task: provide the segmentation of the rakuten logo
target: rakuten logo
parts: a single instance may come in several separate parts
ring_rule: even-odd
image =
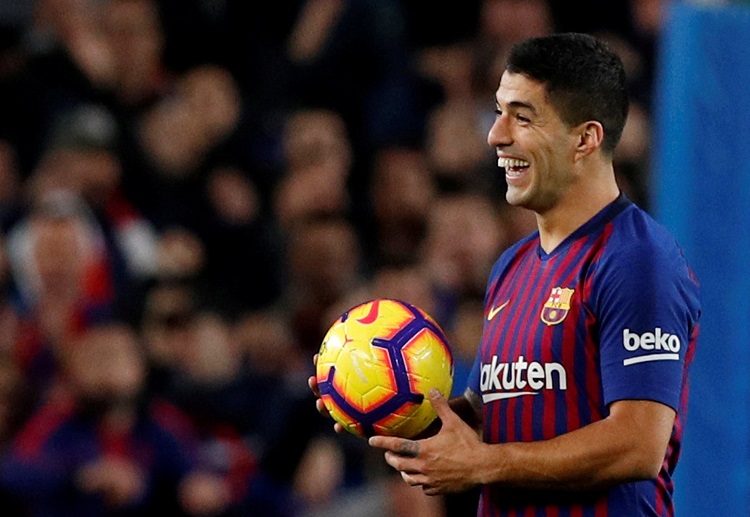
[[[484,363],[481,368],[480,384],[483,402],[487,402],[526,395],[535,395],[542,389],[554,389],[567,390],[567,373],[562,365],[554,362],[549,363],[527,362],[522,355],[515,362],[509,363],[499,362],[497,355],[492,357],[491,363]]]
[[[641,350],[649,352],[660,351],[666,353],[650,353],[635,357],[629,358],[624,360],[622,364],[626,365],[644,362],[662,360],[679,360],[679,352],[681,348],[681,342],[678,336],[662,331],[661,327],[656,327],[655,332],[645,332],[641,334],[636,333],[627,328],[623,330],[623,345],[626,350],[630,352],[635,352]]]

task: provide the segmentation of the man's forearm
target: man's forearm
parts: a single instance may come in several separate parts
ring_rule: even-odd
[[[652,478],[658,474],[664,456],[674,420],[674,410],[655,402],[637,401],[628,401],[626,405],[621,405],[619,409],[624,410],[603,420],[549,440],[533,442],[516,442],[501,444],[487,445],[485,453],[480,455],[476,471],[478,484],[498,483],[503,485],[530,488],[562,490],[587,490],[605,487],[614,484]]]

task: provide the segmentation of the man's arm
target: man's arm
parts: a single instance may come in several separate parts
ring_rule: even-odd
[[[653,478],[660,470],[674,423],[675,411],[662,403],[647,401],[620,401],[612,404],[610,415],[603,420],[546,441],[484,444],[472,428],[461,420],[440,394],[431,394],[431,400],[442,421],[442,428],[435,436],[417,441],[381,436],[370,438],[370,445],[386,449],[386,461],[401,473],[403,478],[411,485],[421,485],[427,494],[437,494],[464,490],[476,485],[497,483],[505,486],[561,490],[584,490],[604,487],[617,483]]]

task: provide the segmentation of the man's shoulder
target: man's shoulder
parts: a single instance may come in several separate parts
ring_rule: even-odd
[[[625,281],[637,283],[653,282],[658,278],[664,282],[697,283],[682,246],[668,229],[644,210],[635,205],[631,205],[611,221],[612,228],[606,244],[594,272],[596,277],[612,280],[612,274]]]
[[[632,204],[612,220],[612,229],[608,242],[611,251],[615,251],[619,254],[630,252],[641,253],[650,250],[654,253],[661,251],[669,253],[677,251],[681,255],[681,247],[671,232],[661,223],[646,211],[634,204]]]

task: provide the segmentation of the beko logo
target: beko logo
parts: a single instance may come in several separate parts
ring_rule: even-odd
[[[480,386],[482,393],[482,398],[485,403],[496,400],[536,394],[543,389],[552,389],[567,390],[567,373],[562,364],[554,362],[542,363],[534,361],[529,362],[521,355],[512,363],[499,362],[497,355],[493,355],[490,363],[484,363],[481,368]]]
[[[644,351],[648,353],[634,357],[627,358],[623,362],[624,366],[644,362],[664,360],[679,360],[679,352],[681,348],[681,342],[678,336],[664,331],[659,327],[656,327],[654,332],[645,332],[641,334],[636,333],[627,328],[623,329],[623,347],[629,352],[633,352]]]

